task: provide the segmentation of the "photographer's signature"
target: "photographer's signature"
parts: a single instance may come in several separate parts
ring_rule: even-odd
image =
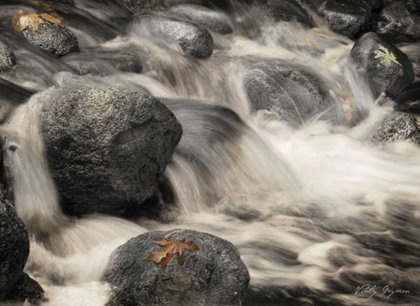
[[[389,286],[384,286],[382,287],[370,284],[364,284],[366,285],[358,286],[355,291],[355,295],[368,295],[369,299],[376,296],[380,297],[384,297],[388,299],[394,295],[395,294],[410,294],[410,290],[398,289],[393,289]]]

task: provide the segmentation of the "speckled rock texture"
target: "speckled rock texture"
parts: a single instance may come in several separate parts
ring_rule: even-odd
[[[146,38],[158,44],[167,46],[174,45],[178,45],[184,54],[199,58],[207,58],[211,56],[213,52],[213,39],[209,32],[204,28],[186,21],[181,21],[176,19],[158,16],[146,15],[143,15],[136,17],[129,27],[130,35]]]
[[[43,23],[39,24],[39,29],[35,31],[29,28],[22,31],[25,38],[32,44],[38,47],[44,51],[54,56],[59,57],[66,55],[70,53],[79,51],[79,46],[78,41],[76,37],[68,28],[46,21]]]
[[[47,157],[52,175],[62,199],[62,205],[65,212],[72,214],[82,214],[95,212],[110,213],[140,206],[146,198],[151,196],[153,187],[165,169],[182,135],[182,127],[171,112],[157,99],[149,95],[130,91],[121,88],[96,86],[65,90],[59,93],[57,97],[45,104],[41,116],[43,127]]]
[[[113,295],[108,305],[131,306],[140,306],[169,305],[173,306],[230,305],[243,305],[250,278],[247,268],[242,261],[236,248],[229,242],[209,234],[188,230],[181,231],[176,230],[167,232],[148,232],[130,240],[125,244],[116,249],[112,255],[110,261],[102,279],[112,285],[114,289]],[[161,247],[152,241],[173,232],[177,232],[172,237],[177,241],[184,239],[191,241],[199,248],[195,251],[184,250],[185,263],[180,265],[177,254],[171,259],[165,269],[153,262],[146,260],[152,251],[157,250]]]
[[[405,141],[414,142],[412,143],[420,144],[420,129],[417,121],[415,117],[411,114],[404,113],[400,112],[395,112],[386,117],[380,124],[377,128],[372,140],[376,143],[386,142]]]
[[[15,64],[15,56],[13,52],[7,45],[0,41],[0,73],[6,71],[10,70]]]

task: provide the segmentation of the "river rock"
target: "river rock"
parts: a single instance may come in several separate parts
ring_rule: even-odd
[[[222,34],[228,34],[232,32],[231,26],[227,17],[224,13],[217,11],[212,10],[208,8],[199,5],[191,4],[182,4],[173,7],[169,10],[173,13],[194,23],[202,26],[215,32]]]
[[[15,56],[13,52],[7,45],[0,41],[0,73],[8,70],[12,68],[15,64]]]
[[[417,42],[420,38],[420,16],[415,14],[411,14],[407,7],[406,1],[393,1],[382,10],[379,15],[378,29],[378,33],[385,35],[389,38],[396,42],[406,42],[410,41]]]
[[[420,145],[420,129],[416,118],[411,114],[404,113],[400,112],[394,112],[389,115],[380,123],[375,132],[373,136],[373,142],[378,143],[384,142],[407,141],[415,143]]]
[[[147,94],[132,92],[122,88],[94,86],[66,90],[57,93],[58,97],[45,104],[41,116],[43,127],[47,157],[52,175],[62,199],[64,212],[75,214],[82,214],[94,212],[110,213],[140,206],[147,197],[151,196],[153,187],[165,169],[181,137],[182,128],[171,112],[157,99]]]
[[[353,1],[343,0],[329,0],[325,1],[315,0],[318,4],[318,11],[326,20],[331,30],[337,33],[348,37],[353,38],[360,32],[367,23],[371,15],[372,7],[372,1],[366,0],[357,0]]]
[[[17,215],[13,206],[6,198],[2,190],[0,192],[0,301],[4,300],[9,293],[23,276],[23,270],[29,254],[29,240],[27,231],[22,221]]]
[[[404,43],[406,44],[399,45],[398,48],[407,55],[412,63],[416,77],[420,77],[420,44],[416,43]]]
[[[128,50],[113,50],[91,49],[75,54],[71,54],[62,59],[72,67],[81,75],[85,75],[90,74],[103,76],[115,73],[119,71],[122,72],[126,72],[141,73],[142,69],[141,60],[137,52]]]
[[[114,287],[114,293],[110,305],[124,305],[129,306],[151,305],[243,305],[250,277],[247,269],[242,261],[236,248],[229,242],[209,234],[188,230],[181,231],[177,230],[169,232],[148,232],[130,240],[125,244],[116,249],[112,255],[102,279]],[[152,252],[158,250],[160,246],[154,243],[155,239],[161,238],[175,231],[172,236],[177,242],[185,238],[187,242],[191,241],[199,248],[195,251],[183,250],[185,260],[183,266],[179,262],[178,255],[174,255],[164,270],[159,264],[146,260]]]
[[[24,20],[28,18],[25,14],[19,18],[23,35],[30,43],[38,47],[42,50],[56,57],[60,57],[70,53],[79,51],[78,40],[70,30],[61,23],[55,23],[41,17],[38,17],[38,29],[27,26],[27,27],[22,26],[28,23]]]
[[[414,83],[401,93],[395,100],[397,104],[395,107],[396,110],[407,112],[416,113],[420,113],[420,82],[416,82],[418,83]]]
[[[309,27],[313,27],[313,23],[307,13],[296,0],[269,0],[267,1],[255,1],[258,3],[256,6],[259,12],[259,16],[264,19],[268,18],[276,22],[281,21],[288,21],[286,22],[295,21],[305,25]]]
[[[335,124],[337,120],[337,108],[335,103],[329,94],[328,88],[322,79],[307,68],[296,64],[281,60],[274,60],[272,61],[265,61],[251,64],[244,76],[244,84],[249,100],[254,111],[266,109],[277,113],[280,119],[285,121],[293,126],[298,126],[318,116],[319,114],[321,120],[328,120]]]
[[[132,12],[136,13],[140,13],[148,11],[156,11],[161,10],[165,8],[165,1],[163,0],[122,0],[122,2],[126,4]]]
[[[350,57],[355,64],[360,68],[364,70],[367,76],[372,89],[378,97],[380,93],[384,92],[393,98],[397,96],[402,90],[410,85],[414,80],[415,76],[412,64],[407,56],[393,44],[384,40],[374,33],[370,32],[365,34],[360,38],[356,42],[351,50]],[[390,53],[387,56],[379,54],[384,52]],[[381,52],[380,48],[385,48]],[[392,60],[393,56],[396,59]]]
[[[211,56],[213,51],[213,39],[209,32],[204,28],[198,25],[188,22],[166,17],[147,15],[141,15],[134,19],[130,27],[130,34],[148,39],[160,45],[175,45],[179,46],[183,53],[187,55],[199,58],[207,58]]]

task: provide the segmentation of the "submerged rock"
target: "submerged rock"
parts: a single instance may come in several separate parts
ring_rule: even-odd
[[[113,297],[109,305],[124,305],[128,306],[155,305],[243,305],[250,277],[246,267],[242,261],[236,248],[229,242],[209,234],[187,230],[169,232],[149,232],[132,239],[117,249],[112,255],[107,268],[102,277],[103,281],[108,282],[114,289]],[[153,241],[176,232],[171,236],[177,242],[185,238],[187,242],[191,241],[198,247],[197,251],[183,250],[184,264],[180,264],[177,253],[169,262],[165,269],[154,262],[147,260],[151,253],[162,248]]]
[[[0,41],[0,73],[8,70],[12,68],[15,64],[15,56],[13,52],[7,45]]]
[[[63,211],[73,214],[81,214],[95,212],[110,213],[140,206],[147,197],[151,196],[153,187],[165,169],[181,137],[182,128],[171,112],[157,99],[147,94],[131,92],[122,88],[97,86],[66,90],[59,93],[57,98],[45,105],[41,114],[47,157],[52,175],[63,202]]]
[[[417,41],[420,39],[420,16],[411,13],[407,8],[407,4],[403,1],[393,1],[380,12],[379,16],[378,29],[378,33],[385,35],[391,39],[396,42],[400,42]]]
[[[412,64],[406,54],[405,54],[394,45],[384,40],[374,33],[366,33],[356,41],[351,51],[350,56],[354,63],[365,71],[372,89],[376,95],[384,92],[392,97],[396,97],[400,92],[414,81],[415,76]]]
[[[283,120],[293,126],[298,126],[306,122],[319,116],[321,120],[328,120],[335,124],[338,120],[337,111],[337,107],[334,101],[330,96],[326,85],[321,78],[307,68],[282,60],[277,60],[273,61],[266,61],[253,64],[246,71],[244,78],[244,83],[247,94],[253,110],[261,110],[265,109],[275,112]]]
[[[200,25],[215,32],[222,34],[227,34],[232,33],[232,29],[230,25],[229,21],[227,17],[223,12],[215,11],[205,7],[193,4],[181,4],[171,8],[170,11],[182,17],[187,19],[192,22]]]
[[[201,26],[187,22],[165,17],[148,15],[143,15],[136,18],[132,23],[130,27],[131,35],[136,36],[143,37],[152,41],[158,44],[169,45],[178,45],[183,52],[187,55],[199,58],[207,58],[211,56],[213,52],[213,39],[209,32]]]
[[[388,116],[380,123],[375,132],[373,138],[373,142],[378,143],[384,142],[407,141],[415,143],[420,145],[420,129],[417,120],[413,115],[405,113],[398,112],[394,112]]]
[[[38,47],[42,50],[56,57],[60,57],[70,53],[79,51],[78,40],[70,30],[61,23],[61,21],[49,15],[32,13],[26,14],[21,13],[17,17],[18,19],[17,24],[24,37],[32,44]]]

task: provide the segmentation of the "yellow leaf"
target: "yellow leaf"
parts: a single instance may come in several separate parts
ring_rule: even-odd
[[[45,21],[47,21],[54,24],[58,24],[59,26],[63,27],[62,22],[58,19],[48,14],[44,13],[38,14],[33,12],[25,14],[24,14],[22,10],[19,10],[14,17],[14,24],[16,29],[20,31],[23,31],[28,28],[32,29],[35,32],[39,30],[39,24],[45,23]]]

